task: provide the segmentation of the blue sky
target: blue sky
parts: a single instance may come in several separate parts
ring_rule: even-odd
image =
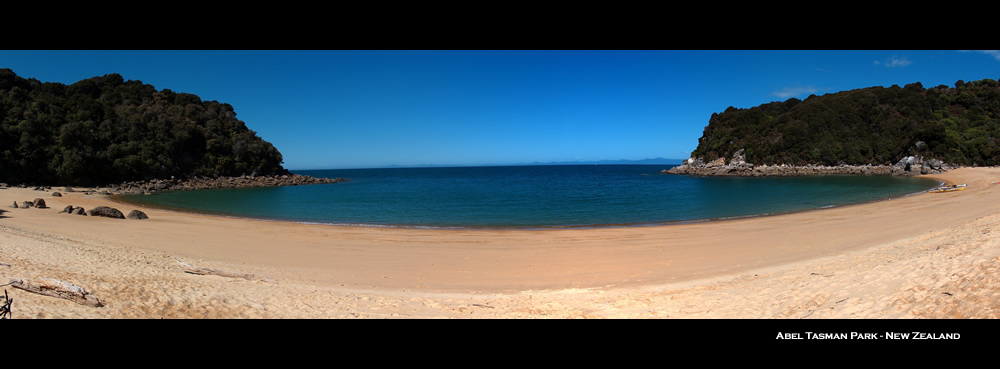
[[[231,103],[241,121],[282,152],[287,169],[363,168],[396,165],[485,165],[584,160],[664,158],[686,159],[693,150],[712,113],[722,112],[728,107],[747,108],[761,104],[867,87],[920,82],[926,87],[953,85],[958,80],[1000,79],[1000,53],[995,51],[907,50],[504,50],[353,50],[146,50],[0,50],[0,68],[10,68],[20,77],[71,84],[82,79],[114,73],[164,89],[195,94],[203,99]]]

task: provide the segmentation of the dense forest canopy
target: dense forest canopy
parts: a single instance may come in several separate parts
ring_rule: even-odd
[[[157,91],[154,87],[135,80],[125,81],[121,75],[111,74],[87,79],[68,85],[22,78],[9,69],[0,69],[0,181],[19,183],[38,183],[80,185],[92,185],[158,178],[205,176],[224,176],[285,174],[281,155],[273,145],[263,140],[238,119],[231,105],[214,101],[202,101],[198,96],[187,93],[176,93],[168,89]]]
[[[918,82],[899,87],[873,87],[809,97],[804,100],[794,98],[781,102],[774,102],[746,109],[727,108],[723,113],[713,114],[692,156],[709,161],[722,157],[730,159],[737,150],[745,149],[746,161],[755,165],[774,164],[804,165],[809,164],[835,165],[892,164],[907,156],[915,155],[942,160],[947,163],[966,165],[1000,165],[1000,148],[997,141],[1000,134],[1000,85],[990,78],[972,82],[957,81],[954,87],[943,85],[926,89]]]

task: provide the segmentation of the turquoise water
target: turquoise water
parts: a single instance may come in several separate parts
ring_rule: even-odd
[[[747,177],[697,177],[659,174],[671,165],[564,165],[560,166],[533,166],[316,170],[301,170],[294,173],[322,177],[344,177],[351,181],[333,184],[281,187],[168,192],[151,195],[123,196],[122,201],[156,207],[221,215],[315,223],[364,226],[449,228],[547,228],[643,225],[721,219],[791,212],[879,200],[921,192],[939,184],[929,179],[881,176]]]

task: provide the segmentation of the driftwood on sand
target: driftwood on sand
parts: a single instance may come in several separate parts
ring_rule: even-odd
[[[53,279],[40,279],[32,281],[17,279],[13,279],[9,282],[12,287],[47,296],[65,299],[84,305],[95,307],[101,307],[105,305],[99,299],[80,287],[64,281]]]
[[[213,275],[232,278],[240,278],[250,280],[258,280],[272,283],[276,281],[268,278],[264,278],[253,275],[254,274],[233,272],[196,266],[182,261],[175,258],[174,260],[183,268],[186,273],[201,275]]]

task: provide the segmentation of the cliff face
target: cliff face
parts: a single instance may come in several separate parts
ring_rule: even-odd
[[[993,80],[986,79],[967,83],[958,80],[954,87],[941,86],[925,89],[919,82],[900,87],[873,87],[766,104],[746,109],[730,107],[721,113],[713,114],[688,162],[673,171],[717,175],[787,175],[797,173],[835,172],[896,174],[940,171],[948,167],[1000,165],[1000,84]]]

